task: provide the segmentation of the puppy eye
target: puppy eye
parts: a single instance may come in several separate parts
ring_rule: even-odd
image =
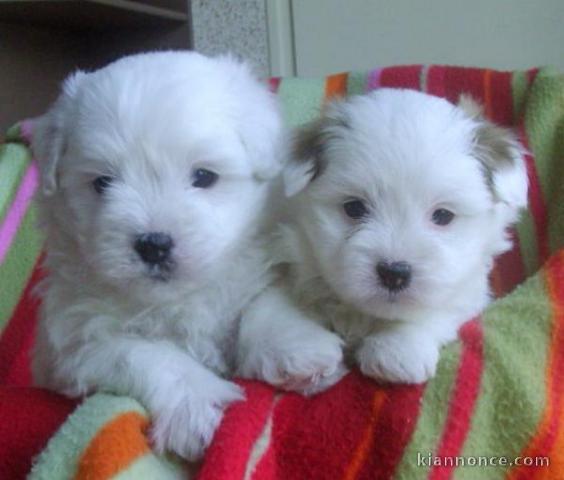
[[[451,223],[455,216],[453,212],[443,208],[439,208],[433,212],[432,217],[432,221],[437,225],[441,226],[445,226]]]
[[[199,188],[208,188],[214,185],[217,181],[219,177],[217,173],[204,169],[198,169],[193,172],[192,178],[193,178],[192,186]]]
[[[92,184],[95,190],[98,194],[102,194],[111,184],[113,182],[114,178],[110,176],[101,176],[93,180]]]
[[[362,200],[356,199],[347,201],[343,205],[344,210],[348,217],[355,219],[359,219],[363,217],[368,214],[368,210]]]

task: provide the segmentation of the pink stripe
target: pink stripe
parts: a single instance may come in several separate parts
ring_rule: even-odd
[[[26,171],[13,201],[3,222],[0,226],[0,264],[2,263],[15,237],[22,220],[27,211],[31,200],[38,186],[38,171],[37,166],[34,162],[29,165]]]
[[[376,89],[380,87],[380,81],[382,69],[380,68],[381,69],[376,69],[370,72],[368,78],[368,79],[366,87],[366,91],[368,91]]]

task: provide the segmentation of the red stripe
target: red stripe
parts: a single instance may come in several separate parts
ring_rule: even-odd
[[[2,386],[0,390],[0,477],[4,480],[15,480],[27,478],[34,459],[45,447],[50,438],[60,427],[79,402],[46,390],[35,388],[7,387]],[[59,476],[54,471],[52,477]]]
[[[356,371],[348,375],[339,383],[327,391],[310,398],[305,398],[296,394],[288,394],[280,400],[274,413],[271,445],[256,468],[253,479],[262,480],[297,479],[333,480],[343,477],[354,453],[362,440],[367,424],[371,421],[372,405],[376,384]]]
[[[42,257],[37,262],[14,312],[0,338],[0,385],[29,386],[32,382],[30,364],[30,355],[34,340],[38,314],[39,300],[33,293],[33,289],[44,275],[40,267]]]
[[[502,72],[490,71],[489,77],[490,93],[490,119],[496,123],[503,126],[510,127],[514,125],[513,99],[512,92],[512,72]]]
[[[258,382],[245,381],[240,384],[245,387],[246,401],[237,403],[230,407],[214,437],[214,441],[206,452],[205,461],[198,474],[198,480],[215,480],[219,478],[223,480],[239,480],[243,478],[253,445],[263,429],[268,417],[274,398],[274,390],[266,385]]]
[[[423,65],[412,65],[410,66],[392,67],[384,68],[380,74],[380,86],[383,87],[404,88],[418,90],[420,89],[420,76]]]
[[[465,324],[459,331],[463,349],[453,391],[449,403],[447,417],[440,442],[436,453],[436,457],[457,456],[461,452],[469,430],[471,426],[471,420],[478,395],[480,391],[483,368],[483,332],[481,322],[477,319]],[[442,466],[440,467],[434,466],[430,472],[429,479],[436,480],[450,478],[453,467]]]
[[[477,101],[482,104],[485,102],[484,91],[484,82],[483,78],[484,74],[484,69],[458,67],[450,67],[446,69],[444,76],[445,91],[446,98],[453,103],[457,103],[461,93],[465,93],[470,95]]]
[[[410,440],[416,425],[420,410],[425,385],[399,385],[395,386],[386,386],[386,399],[379,416],[374,430],[373,441],[373,447],[359,473],[358,479],[367,480],[392,478],[406,447]]]
[[[282,79],[279,77],[271,77],[268,81],[270,91],[274,93],[277,93]]]
[[[511,292],[513,289],[524,281],[526,276],[522,258],[520,241],[514,228],[510,232],[511,241],[513,245],[511,249],[498,257],[495,262],[494,270],[491,276],[499,280],[493,286],[495,298],[499,298]]]
[[[447,67],[441,66],[437,66],[433,65],[428,68],[426,84],[427,85],[426,90],[429,94],[445,98],[446,96],[446,75],[449,70]]]

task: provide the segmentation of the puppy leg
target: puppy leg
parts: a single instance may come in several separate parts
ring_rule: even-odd
[[[244,377],[262,380],[282,389],[296,391],[306,395],[318,393],[328,388],[340,380],[347,371],[343,363],[342,340],[337,336],[309,318],[292,303],[283,290],[272,286],[266,290],[253,301],[243,315],[239,340],[238,363],[238,374]]]
[[[434,376],[439,357],[439,352],[442,345],[455,338],[457,330],[453,327],[445,324],[431,326],[418,324],[395,323],[383,326],[381,331],[366,338],[356,352],[356,358],[362,372],[366,375],[379,381],[398,383],[421,383]]]
[[[150,341],[137,337],[116,335],[110,338],[88,342],[66,354],[57,375],[63,377],[68,386],[67,393],[75,395],[93,389],[104,390],[115,393],[130,395],[139,400],[146,406],[152,416],[153,421],[151,436],[157,452],[169,450],[189,460],[196,460],[202,456],[222,418],[223,412],[228,404],[245,398],[242,390],[235,384],[224,380],[205,368],[173,343],[165,341]]]

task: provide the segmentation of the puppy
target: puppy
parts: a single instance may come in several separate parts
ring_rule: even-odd
[[[93,73],[78,72],[66,80],[62,94],[50,111],[36,122],[34,147],[41,171],[41,190],[38,200],[46,236],[46,266],[48,275],[42,290],[43,302],[33,361],[34,383],[74,397],[99,390],[134,396],[147,407],[153,419],[151,435],[157,451],[170,450],[190,460],[199,458],[209,443],[227,405],[243,398],[242,389],[225,379],[232,367],[237,317],[244,304],[269,281],[267,260],[256,238],[270,194],[272,180],[280,170],[279,149],[281,123],[274,97],[253,77],[245,65],[226,57],[211,59],[195,53],[166,52],[129,56]]]
[[[478,105],[464,97],[458,106],[436,97],[408,90],[382,89],[369,94],[331,103],[321,118],[296,133],[293,157],[284,173],[288,215],[275,248],[278,263],[283,269],[278,281],[251,304],[243,320],[238,369],[243,376],[261,379],[284,388],[312,394],[334,384],[345,372],[342,348],[366,375],[380,381],[418,383],[429,379],[435,372],[441,346],[454,339],[460,325],[480,312],[491,298],[487,280],[495,257],[512,246],[506,231],[527,202],[527,180],[522,148],[513,134],[483,119]]]

